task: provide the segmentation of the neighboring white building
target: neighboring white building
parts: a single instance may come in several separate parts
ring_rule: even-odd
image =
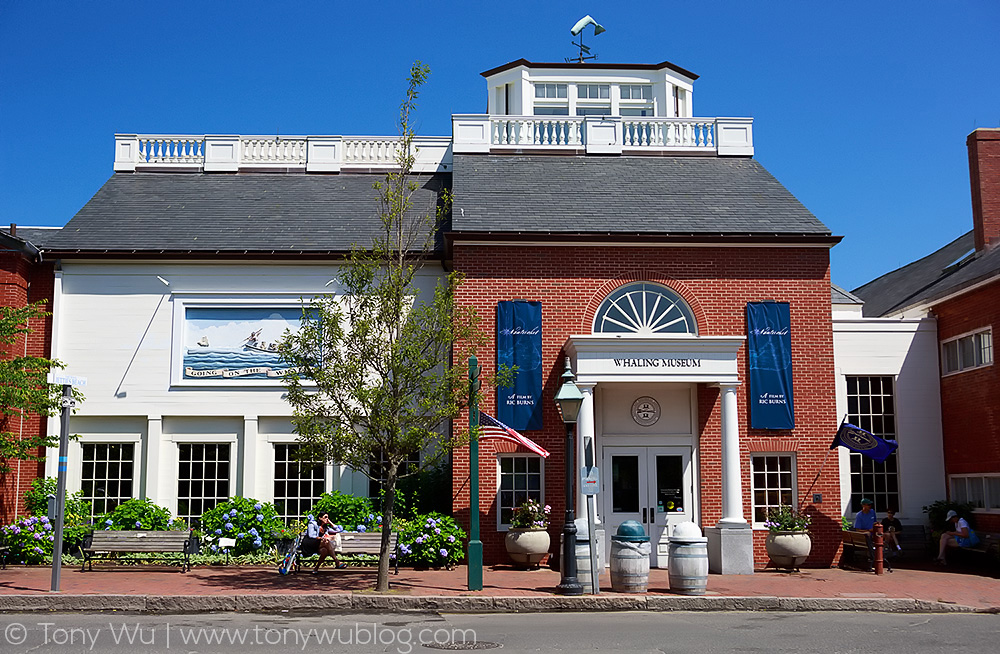
[[[906,524],[923,524],[926,520],[922,507],[945,497],[945,485],[939,376],[937,324],[933,317],[913,318],[874,318],[862,316],[862,300],[834,286],[832,310],[838,413],[854,424],[901,443],[897,453],[881,464],[840,447],[837,454],[841,479],[841,504],[844,515],[851,516],[859,510],[861,497],[873,498],[878,513],[883,514],[887,508],[898,508],[900,520]]]

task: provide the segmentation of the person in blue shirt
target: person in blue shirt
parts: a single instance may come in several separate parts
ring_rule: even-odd
[[[862,510],[856,514],[853,527],[856,530],[869,532],[873,531],[876,520],[876,515],[873,509],[873,501],[867,498],[861,499]]]

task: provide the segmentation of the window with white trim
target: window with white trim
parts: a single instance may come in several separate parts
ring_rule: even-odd
[[[753,521],[756,526],[763,526],[767,519],[768,510],[784,505],[796,507],[796,487],[795,458],[793,454],[779,454],[773,453],[763,454],[753,453],[751,457],[751,476],[753,504]]]
[[[274,443],[275,462],[274,469],[274,504],[278,514],[287,523],[299,519],[317,502],[324,491],[324,464],[316,462],[300,461],[298,457],[302,445],[294,443]]]
[[[977,511],[994,512],[1000,512],[1000,473],[988,473],[984,474],[964,475],[950,475],[951,500],[957,503],[970,503],[974,505]]]
[[[849,422],[882,438],[895,440],[894,378],[890,376],[847,376],[847,418]],[[850,452],[851,504],[850,510],[855,513],[861,509],[861,499],[872,498],[876,512],[883,512],[888,509],[897,509],[900,505],[897,452],[892,453],[884,462],[879,463],[857,452]]]
[[[380,499],[381,495],[387,475],[387,470],[388,462],[382,451],[380,451],[377,458],[372,458],[369,465],[369,497],[377,507],[380,503]],[[412,452],[403,463],[398,472],[400,475],[412,473],[419,469],[420,461],[419,452]]]
[[[535,83],[534,88],[535,100],[533,108],[534,115],[568,115],[569,111],[567,88],[567,84],[549,83]]]
[[[134,443],[82,443],[83,454],[82,463],[81,487],[84,499],[91,503],[91,516],[102,515],[111,511],[121,503],[133,497],[134,475],[134,459],[135,447]]]
[[[197,526],[203,513],[230,498],[230,443],[179,443],[178,448],[179,453],[178,478],[178,500],[177,517],[182,519],[192,526]]]
[[[498,510],[498,528],[508,530],[514,509],[530,499],[544,505],[543,463],[541,457],[533,455],[498,455],[499,485],[497,502]]]
[[[945,375],[975,368],[991,365],[993,361],[992,335],[991,328],[968,334],[943,342],[941,346],[942,374]]]
[[[674,291],[664,286],[648,282],[635,282],[620,287],[611,292],[598,308],[593,327],[594,333],[633,333],[647,335],[670,333],[682,333],[697,334],[697,325],[692,311],[685,301]]]

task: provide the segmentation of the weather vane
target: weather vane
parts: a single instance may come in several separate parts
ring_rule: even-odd
[[[580,49],[577,57],[564,59],[568,63],[582,63],[586,60],[597,60],[597,55],[590,54],[590,49],[583,42],[583,30],[588,25],[594,25],[594,36],[598,35],[605,31],[605,28],[596,22],[590,15],[586,15],[575,24],[571,30],[571,34],[575,36],[579,35],[580,39],[579,42],[571,42]]]

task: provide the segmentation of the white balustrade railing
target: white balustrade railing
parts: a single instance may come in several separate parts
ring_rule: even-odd
[[[203,146],[203,137],[145,135],[138,137],[138,162],[148,164],[188,164],[202,161],[204,157]]]
[[[623,147],[630,149],[636,148],[669,149],[674,148],[715,150],[715,119],[663,118],[641,118],[625,117],[622,119]]]
[[[519,117],[495,116],[490,118],[491,144],[501,146],[558,146],[579,147],[584,143],[583,130],[584,122],[582,118],[558,116],[535,116]]]
[[[233,172],[243,169],[274,169],[303,168],[308,172],[337,172],[343,169],[388,169],[396,166],[401,140],[397,137],[292,136],[287,137],[247,136],[116,135],[115,171],[124,171],[170,169],[203,170],[207,172]],[[414,172],[431,172],[451,169],[451,139],[447,137],[419,137],[414,139]]]
[[[520,116],[467,114],[453,116],[454,152],[459,153],[482,153],[515,149],[537,149],[541,151],[555,149],[572,149],[598,154],[620,154],[624,152],[700,152],[722,156],[753,156],[752,118],[676,118],[616,116]]]
[[[305,138],[299,137],[245,137],[240,137],[241,163],[248,165],[261,165],[302,166],[306,164],[307,158],[307,142]]]

